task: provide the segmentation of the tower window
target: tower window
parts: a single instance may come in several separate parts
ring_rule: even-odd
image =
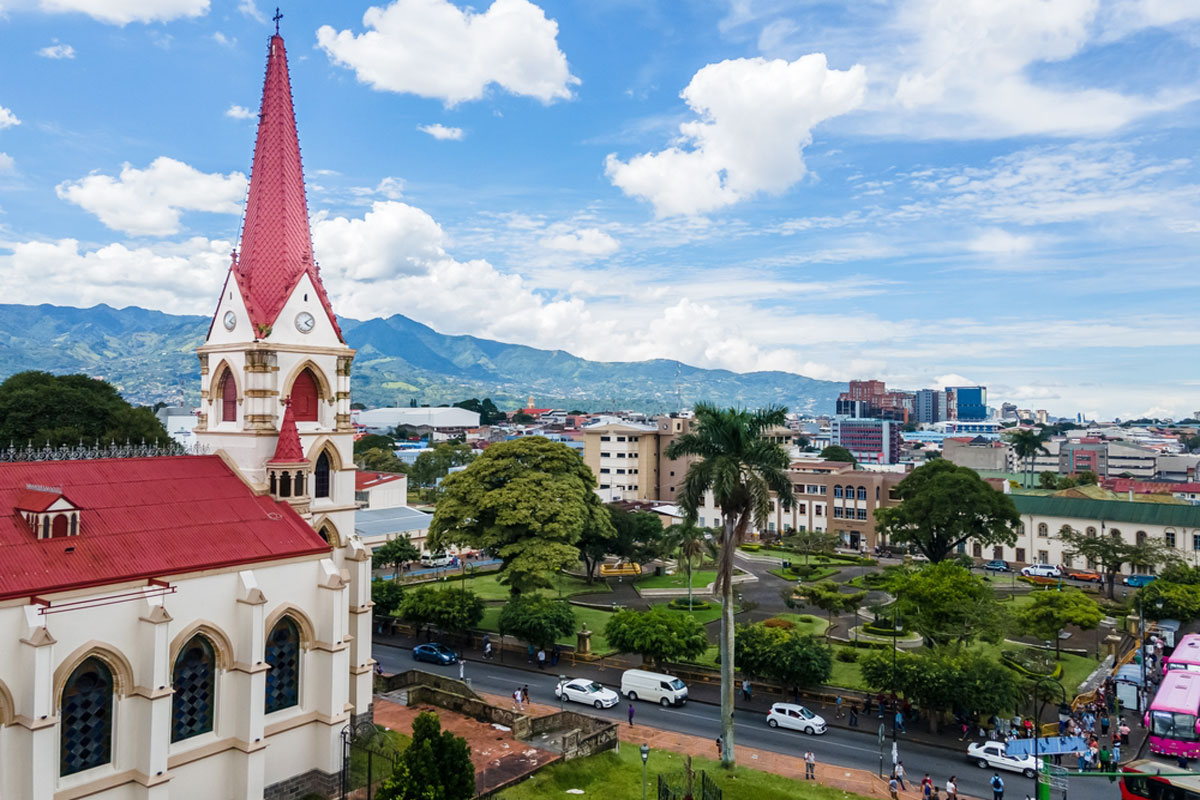
[[[279,479],[279,496],[282,498],[286,498],[291,496],[291,476],[289,472],[282,472]]]
[[[227,368],[223,373],[220,386],[221,402],[221,422],[235,422],[237,418],[237,388],[231,372]]]
[[[314,497],[323,498],[328,498],[330,495],[330,461],[327,451],[322,451],[318,457],[314,471]]]
[[[303,497],[305,494],[305,490],[304,471],[297,471],[294,480],[294,495],[298,497]]]
[[[318,390],[316,378],[309,369],[305,369],[298,375],[293,384],[290,397],[293,414],[297,421],[318,421]]]
[[[95,657],[88,657],[69,677],[64,687],[61,700],[60,775],[70,775],[111,762],[113,717],[113,696],[114,684],[112,672],[104,662]]]

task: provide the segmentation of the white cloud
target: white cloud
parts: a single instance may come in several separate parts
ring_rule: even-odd
[[[257,7],[255,0],[240,0],[238,7],[238,11],[244,15],[258,22],[262,23],[266,23],[266,17]]]
[[[258,114],[249,108],[236,104],[232,104],[225,112],[225,116],[236,119],[245,120],[258,119]]]
[[[1032,250],[1034,243],[1033,237],[1026,235],[1015,235],[1001,229],[990,229],[982,233],[968,243],[968,248],[974,252],[1002,256],[1012,256],[1024,254]]]
[[[15,114],[10,109],[0,106],[0,130],[21,124],[21,120],[17,118]]]
[[[15,171],[15,161],[11,156],[4,152],[0,152],[0,173],[12,172]]]
[[[47,58],[54,59],[73,59],[75,56],[75,49],[69,44],[54,44],[42,48],[37,51],[37,55]]]
[[[179,232],[182,211],[200,211],[235,214],[240,213],[247,184],[246,176],[238,171],[227,175],[203,173],[187,164],[168,157],[158,157],[143,171],[124,164],[118,178],[95,173],[76,181],[66,181],[56,187],[58,196],[94,214],[108,227],[128,234],[162,236]]]
[[[541,246],[549,250],[591,257],[601,257],[610,255],[619,249],[619,243],[610,235],[596,228],[585,228],[574,231],[548,236],[540,240]]]
[[[606,174],[628,195],[650,200],[659,216],[704,214],[764,192],[778,195],[807,174],[801,151],[812,141],[811,129],[822,121],[851,111],[862,103],[866,82],[866,71],[860,64],[844,71],[829,69],[824,54],[809,54],[794,61],[754,59],[729,60],[705,66],[695,74],[681,96],[700,119],[681,124],[679,143],[659,152],[641,154],[624,163],[611,153],[606,160]]]
[[[956,373],[951,373],[938,376],[933,379],[933,386],[938,387],[973,386],[980,385],[975,381]]]
[[[218,31],[213,33],[213,39],[219,44],[226,47],[235,47],[237,43],[236,37],[232,38],[226,36],[223,32]]]
[[[439,140],[450,140],[459,141],[463,139],[465,134],[462,128],[456,127],[448,127],[438,123],[428,125],[419,125],[418,130],[426,133]]]
[[[357,197],[374,197],[378,196],[388,200],[399,200],[403,196],[404,180],[390,176],[386,176],[374,187],[351,187],[350,192]]]
[[[484,13],[461,9],[447,0],[396,0],[386,7],[370,7],[363,16],[364,33],[356,35],[350,30],[337,31],[327,24],[316,31],[319,44],[335,63],[354,69],[359,80],[377,89],[440,99],[448,105],[481,98],[489,84],[495,84],[512,94],[535,97],[545,103],[572,97],[571,87],[580,81],[570,74],[565,54],[557,46],[558,23],[545,17],[543,9],[525,0],[495,0]]]
[[[85,14],[97,20],[112,24],[123,25],[133,22],[164,22],[183,17],[197,17],[205,15],[209,9],[209,0],[40,0],[40,8],[44,11],[54,13],[76,12]]]

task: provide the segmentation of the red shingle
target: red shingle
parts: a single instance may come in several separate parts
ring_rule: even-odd
[[[299,436],[290,400],[285,403],[285,411],[281,426],[276,449],[272,459],[267,463],[286,463],[293,464],[305,461],[303,449]]]

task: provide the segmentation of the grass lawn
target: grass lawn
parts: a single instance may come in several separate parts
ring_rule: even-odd
[[[585,799],[601,797],[607,800],[637,800],[641,798],[642,764],[638,748],[626,743],[618,754],[611,751],[584,758],[558,763],[543,769],[527,780],[497,795],[498,800],[541,800],[579,796]],[[703,770],[721,788],[724,800],[790,800],[800,796],[812,800],[843,800],[860,797],[811,782],[805,783],[740,766],[731,771],[724,771],[717,762],[693,757],[693,769],[696,776],[695,793],[699,797],[699,772]],[[655,797],[658,773],[681,774],[685,763],[681,755],[654,749],[649,755],[647,778],[648,796]],[[582,790],[582,795],[566,794],[571,789]]]
[[[825,618],[809,614],[781,613],[774,616],[794,622],[798,631],[804,634],[819,635],[823,635],[829,624]]]
[[[576,618],[575,630],[579,630],[580,624],[586,622],[587,626],[593,633],[591,643],[592,652],[596,654],[605,654],[611,651],[603,632],[608,620],[612,616],[612,611],[575,606],[571,606]],[[495,632],[499,631],[498,621],[502,606],[487,606],[478,629]],[[577,642],[576,634],[572,632],[566,636],[559,638],[557,644],[575,646]]]
[[[842,662],[836,658],[837,650],[854,648],[835,648],[832,674],[829,681],[829,685],[845,688],[869,691],[863,680],[860,665],[856,662],[850,663]],[[858,650],[860,658],[864,657],[870,650]]]
[[[681,570],[672,575],[652,575],[640,578],[634,584],[639,588],[650,589],[673,588],[687,589],[687,576],[685,571]],[[692,572],[692,589],[702,589],[715,581],[717,574],[715,570],[698,570]]]
[[[612,592],[605,581],[599,580],[592,584],[588,584],[583,580],[569,575],[551,574],[549,578],[554,585],[553,589],[541,590],[545,593],[556,595],[561,584],[563,598],[582,594]],[[507,601],[511,596],[509,586],[499,584],[497,572],[466,578],[465,587],[474,592],[485,601]],[[458,588],[463,584],[461,577],[453,576],[443,584],[434,584]]]
[[[367,753],[360,749],[352,748],[351,753],[349,781],[349,788],[354,789],[365,786],[367,779]],[[411,736],[390,730],[385,730],[380,727],[381,732],[390,740],[390,747],[395,749],[397,753],[403,752],[411,742]],[[374,758],[371,767],[373,781],[377,783],[387,777],[388,766],[385,759]],[[378,752],[386,752],[390,749],[388,744],[381,740],[373,744],[372,748]]]
[[[823,580],[832,577],[840,572],[840,566],[823,566],[817,568],[807,577],[803,579],[803,582],[813,582]],[[789,581],[799,581],[800,579],[797,574],[781,569],[770,569],[769,573]]]
[[[667,602],[653,604],[651,608],[660,608],[670,613],[684,615],[691,614],[700,624],[705,625],[721,618],[722,605],[710,601],[708,607],[703,609],[695,609],[691,610],[671,608]],[[735,605],[734,614],[740,613],[741,607]],[[694,601],[700,598],[693,597]]]

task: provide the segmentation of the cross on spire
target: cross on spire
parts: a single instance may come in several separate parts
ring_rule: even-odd
[[[272,19],[275,23],[275,32],[277,36],[279,33],[279,21],[285,16],[281,14],[279,7],[276,7],[275,14]]]

